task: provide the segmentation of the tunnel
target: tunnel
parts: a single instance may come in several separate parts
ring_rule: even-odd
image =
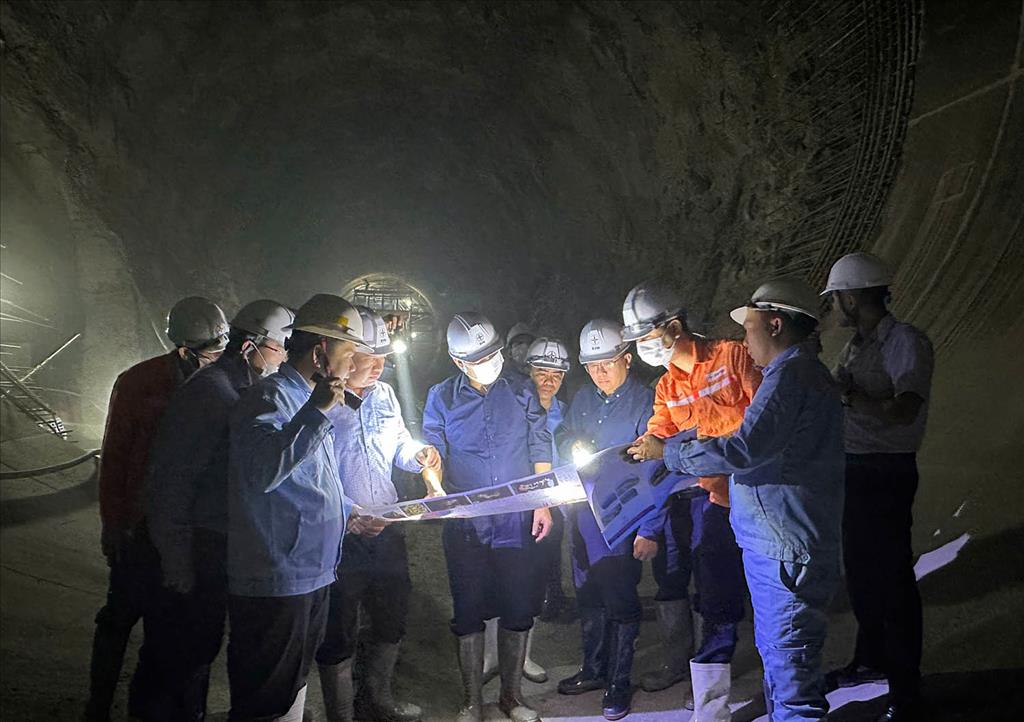
[[[503,333],[518,321],[575,345],[580,329],[593,316],[619,317],[626,291],[646,278],[665,279],[682,292],[691,328],[709,336],[740,338],[728,315],[765,279],[794,275],[821,289],[834,260],[856,250],[874,251],[894,267],[892,312],[927,332],[935,347],[936,368],[912,531],[925,617],[924,684],[938,720],[1017,720],[1024,709],[1024,567],[1020,461],[1024,394],[1019,353],[1024,346],[1024,5],[1020,0],[855,0],[432,2],[5,0],[0,6],[2,196],[0,200],[2,455],[0,466],[2,653],[0,716],[12,720],[78,720],[86,700],[93,619],[104,599],[108,571],[100,551],[96,464],[111,387],[124,368],[171,349],[164,332],[168,308],[183,296],[208,296],[229,314],[258,297],[297,307],[315,293],[333,293],[403,316],[410,352],[394,364],[404,415],[416,434],[428,387],[453,373],[443,333],[454,312],[483,311]],[[454,720],[460,694],[439,525],[424,521],[408,531],[414,601],[397,677],[398,690],[422,700],[426,720]],[[579,662],[576,626],[541,624],[535,646],[553,681],[524,686],[547,720],[599,719],[554,693],[554,680]],[[748,613],[734,665],[734,720],[766,719]],[[832,604],[825,666],[843,663],[856,627],[842,592]],[[633,719],[689,719],[672,690],[635,698]],[[836,707],[831,720],[874,720],[884,705],[877,690]],[[208,718],[227,719],[228,688],[222,653],[213,674]],[[113,717],[122,720],[141,627],[127,656]],[[637,667],[653,664],[656,630],[646,621],[637,648]],[[822,359],[832,364],[849,333],[827,325]],[[578,388],[586,376],[575,366],[565,385]],[[640,587],[648,614],[652,583],[646,575]],[[309,708],[320,715],[318,692],[310,691]]]

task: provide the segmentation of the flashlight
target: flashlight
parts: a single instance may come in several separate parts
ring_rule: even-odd
[[[401,355],[408,351],[408,346],[404,340],[400,338],[397,338],[392,341],[392,346],[394,353]]]
[[[594,454],[584,442],[578,441],[573,443],[571,450],[572,460],[577,469],[584,466],[593,458]]]

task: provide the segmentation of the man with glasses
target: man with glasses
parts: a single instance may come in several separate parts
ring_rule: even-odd
[[[162,419],[151,452],[144,493],[149,532],[159,554],[164,588],[157,623],[161,628],[154,653],[162,672],[161,693],[156,701],[166,719],[199,720],[204,718],[210,666],[219,652],[223,638],[227,600],[226,555],[229,416],[242,391],[261,378],[273,374],[287,356],[284,347],[295,315],[288,309],[272,300],[259,300],[245,305],[231,321],[227,347],[216,362],[196,373],[173,397]]]
[[[559,694],[574,695],[604,688],[602,707],[605,719],[617,720],[629,713],[632,694],[630,680],[635,639],[638,635],[642,613],[637,587],[641,577],[642,562],[653,558],[659,546],[655,540],[664,524],[664,513],[644,523],[637,534],[608,549],[590,506],[576,503],[568,509],[574,576],[581,623],[583,659],[579,672],[558,682]],[[593,382],[578,390],[556,435],[562,454],[582,463],[593,452],[630,442],[645,432],[653,407],[653,391],[629,373],[632,357],[623,338],[621,324],[599,318],[588,323],[580,334],[580,360]]]

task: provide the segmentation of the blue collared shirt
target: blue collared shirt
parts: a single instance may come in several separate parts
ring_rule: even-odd
[[[633,441],[646,432],[647,422],[653,413],[654,391],[630,374],[618,389],[608,396],[592,384],[588,384],[578,390],[571,402],[564,421],[557,433],[559,447],[564,458],[571,458],[571,447],[574,442],[583,442],[593,452]],[[585,546],[588,563],[592,565],[604,557],[632,554],[632,537],[610,549],[601,534],[591,508],[585,504],[575,504],[570,519],[574,519]],[[664,512],[644,522],[639,531],[640,536],[655,538],[664,526],[665,516]]]
[[[740,548],[783,561],[805,563],[816,561],[832,563],[838,560],[844,491],[843,415],[839,395],[828,372],[809,345],[799,344],[786,349],[763,370],[763,381],[753,398],[739,430],[733,436],[686,442],[672,438],[666,442],[665,460],[669,468],[696,475],[730,474],[731,522]]]
[[[287,362],[280,370],[242,394],[230,418],[228,576],[230,593],[242,596],[292,596],[311,592],[333,583],[341,554],[341,540],[350,505],[344,497],[333,446],[331,421],[310,402],[310,384]]]
[[[360,408],[356,411],[339,404],[326,414],[334,425],[333,439],[339,472],[347,497],[360,507],[366,508],[393,503],[399,499],[392,478],[392,464],[411,472],[420,472],[423,466],[414,458],[425,445],[413,440],[404,422],[398,400],[393,389],[389,384],[379,381],[364,391]]]
[[[557,430],[562,423],[564,419],[566,408],[566,404],[557,398],[553,398],[552,403],[550,408],[546,410],[546,427],[551,437],[551,442],[552,464],[557,467],[562,463],[562,459],[557,447],[555,435]]]
[[[192,528],[196,526],[223,534],[227,533],[228,441],[230,414],[239,397],[240,392],[252,384],[253,375],[242,355],[223,356],[209,366],[197,372],[174,393],[163,415],[149,455],[144,497],[149,532],[165,563],[177,569],[191,565]]]
[[[533,464],[552,462],[552,438],[546,427],[546,415],[529,378],[521,381],[502,376],[491,385],[485,394],[474,389],[465,374],[459,373],[432,387],[428,393],[423,416],[424,441],[437,448],[444,462],[444,486],[451,491],[467,491],[517,479],[534,474]],[[521,548],[530,532],[531,514],[522,512],[447,522],[467,525],[467,532],[473,528],[480,542],[495,547]]]

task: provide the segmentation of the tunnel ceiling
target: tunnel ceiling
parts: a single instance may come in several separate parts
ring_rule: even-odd
[[[471,305],[487,309],[503,324],[523,315],[542,326],[573,329],[594,312],[612,314],[626,289],[642,276],[670,272],[682,279],[698,324],[744,296],[765,268],[819,277],[828,258],[863,241],[876,223],[899,153],[910,94],[917,17],[914,2],[835,2],[806,3],[441,3],[7,2],[2,5],[5,160],[16,165],[31,153],[48,159],[69,203],[113,237],[98,252],[124,258],[151,317],[187,291],[222,299],[228,308],[257,294],[299,304],[313,290],[337,290],[362,273],[395,273],[424,290],[443,313]],[[80,266],[105,267],[72,227],[69,250]],[[83,291],[104,298],[110,283]]]

